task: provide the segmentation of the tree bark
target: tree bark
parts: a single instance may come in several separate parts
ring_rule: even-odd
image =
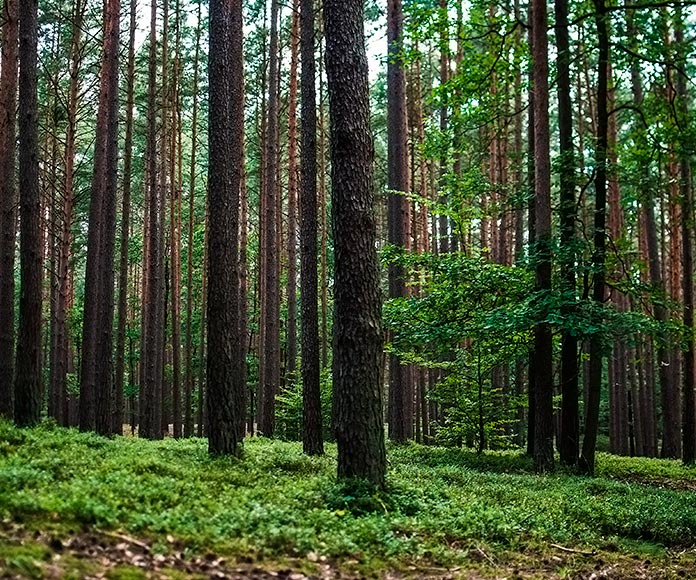
[[[209,230],[208,243],[209,277],[207,315],[208,339],[207,370],[208,394],[207,399],[209,452],[215,454],[237,455],[239,448],[239,423],[245,411],[239,408],[239,393],[244,387],[241,381],[239,348],[242,348],[239,332],[239,287],[238,254],[239,196],[242,179],[244,115],[243,70],[243,29],[241,0],[211,0],[210,5],[209,100],[210,104],[209,125]]]
[[[275,425],[275,399],[280,383],[280,337],[279,322],[280,312],[279,247],[277,241],[279,225],[278,203],[279,199],[278,180],[278,133],[279,115],[278,92],[279,83],[278,74],[278,0],[271,0],[271,21],[269,53],[268,113],[267,120],[265,181],[264,195],[265,199],[265,292],[265,305],[263,321],[264,329],[263,349],[260,354],[260,362],[263,368],[262,397],[260,401],[260,419],[259,430],[265,437],[273,437]]]
[[[38,34],[38,0],[21,0],[19,10],[19,106],[18,110],[19,126],[19,197],[21,226],[20,231],[20,283],[19,324],[15,368],[15,402],[14,412],[15,422],[21,426],[30,426],[39,422],[42,408],[42,371],[41,367],[42,323],[42,281],[43,277],[41,215],[41,202],[39,184],[38,103],[37,86]]]
[[[542,301],[550,299],[552,277],[551,234],[551,182],[549,116],[547,15],[545,0],[533,0],[532,7],[533,62],[534,108],[535,206],[535,255],[536,289]],[[534,345],[536,369],[535,378],[535,426],[534,457],[536,472],[546,472],[554,470],[553,441],[553,347],[551,326],[545,322],[540,322],[534,328]],[[542,305],[544,313],[547,307]]]
[[[315,77],[315,31],[314,0],[302,0],[301,5],[301,155],[301,313],[302,327],[301,342],[302,356],[301,363],[303,394],[303,451],[309,455],[323,455],[323,443],[321,404],[318,311],[318,258],[317,237],[318,231],[317,202],[317,123]]]
[[[193,349],[194,351],[192,326],[193,308],[193,255],[195,212],[197,142],[198,138],[198,103],[199,65],[201,30],[201,14],[202,0],[198,0],[197,7],[196,43],[194,60],[193,83],[192,125],[190,163],[188,210],[187,261],[187,282],[186,320],[185,341],[186,348],[185,357],[185,371],[184,418],[184,436],[190,438],[193,434],[193,427],[192,404],[194,384],[193,361]]]
[[[12,418],[14,414],[14,403],[13,382],[14,378],[15,304],[15,278],[14,273],[15,261],[17,188],[16,183],[16,129],[19,33],[19,0],[5,0],[3,8],[2,43],[0,78],[0,382],[0,416]]]
[[[601,307],[605,301],[606,255],[606,205],[607,181],[608,112],[609,48],[608,19],[606,5],[606,0],[595,0],[596,18],[599,48],[597,97],[597,137],[596,152],[594,234],[594,250],[592,261],[594,277],[592,294],[593,300]],[[582,471],[588,474],[594,474],[596,444],[599,422],[599,410],[602,382],[603,356],[602,337],[595,335],[590,338],[590,354],[588,395],[582,451],[579,464]]]
[[[575,257],[575,221],[576,217],[575,186],[575,173],[573,147],[573,122],[570,83],[570,44],[568,30],[568,0],[555,0],[558,85],[558,115],[560,155],[560,206],[561,240],[560,252],[562,275],[563,310],[568,314],[572,313],[576,296]],[[561,385],[562,397],[561,424],[559,448],[561,462],[572,466],[577,464],[579,449],[578,358],[578,339],[568,330],[564,330],[561,339]]]
[[[387,8],[387,39],[388,43],[387,88],[388,190],[388,242],[403,251],[408,244],[405,229],[405,224],[408,208],[405,193],[409,191],[408,174],[408,141],[406,107],[406,78],[402,60],[403,42],[403,16],[401,0],[389,0]],[[389,436],[394,442],[402,443],[413,437],[413,397],[409,367],[401,364],[397,356],[389,354]],[[402,265],[391,263],[388,272],[390,298],[406,298],[406,272]]]
[[[126,130],[124,148],[123,190],[120,240],[118,312],[115,379],[115,399],[112,417],[112,433],[122,434],[123,424],[123,407],[125,379],[125,352],[126,334],[128,319],[128,283],[130,224],[130,203],[132,184],[133,128],[134,99],[135,65],[135,43],[137,0],[130,0],[129,42],[128,46],[126,104]]]
[[[373,214],[372,167],[374,152],[370,124],[368,69],[363,28],[363,0],[325,0],[323,13],[326,38],[326,57],[331,125],[332,195],[332,221],[335,258],[333,362],[334,426],[338,447],[338,475],[340,479],[363,478],[380,489],[385,483],[385,450],[381,399],[380,362],[382,350],[381,309],[375,223]]]

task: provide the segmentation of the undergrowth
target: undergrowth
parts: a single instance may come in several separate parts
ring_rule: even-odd
[[[473,546],[484,545],[497,550],[519,550],[548,543],[596,547],[648,545],[683,548],[696,544],[696,492],[649,484],[657,478],[696,483],[696,473],[675,462],[600,456],[596,479],[560,474],[549,476],[533,475],[531,462],[521,454],[509,452],[480,455],[464,450],[422,447],[414,444],[389,448],[388,490],[382,494],[335,484],[335,447],[329,446],[327,456],[313,459],[302,454],[301,444],[259,439],[246,440],[241,459],[210,458],[202,439],[148,441],[125,437],[110,439],[46,425],[25,431],[0,421],[0,517],[40,528],[49,526],[66,531],[92,528],[117,529],[157,540],[173,535],[192,551],[208,550],[258,558],[303,557],[310,553],[338,560],[353,559],[368,563],[428,562],[448,565],[462,559]]]

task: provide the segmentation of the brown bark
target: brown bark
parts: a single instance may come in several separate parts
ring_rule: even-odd
[[[194,386],[193,357],[194,346],[193,341],[192,320],[193,314],[193,252],[195,217],[196,169],[196,158],[198,143],[198,103],[199,65],[201,30],[201,12],[202,0],[198,0],[197,10],[196,41],[194,59],[193,85],[192,124],[190,162],[188,210],[187,259],[187,278],[186,285],[187,291],[186,314],[185,347],[185,365],[184,424],[184,436],[190,438],[193,434],[192,397]]]
[[[301,0],[301,64],[302,68],[301,87],[301,198],[301,301],[302,331],[301,340],[302,356],[301,363],[303,394],[303,451],[309,455],[320,455],[324,453],[323,444],[320,381],[320,363],[318,321],[318,266],[317,236],[318,230],[317,207],[317,126],[315,75],[315,31],[314,0]]]
[[[158,331],[161,326],[160,317],[163,312],[162,299],[163,282],[162,271],[163,261],[160,244],[163,224],[163,210],[159,193],[157,160],[157,0],[152,0],[150,16],[150,36],[148,68],[147,137],[146,158],[147,162],[146,207],[146,222],[144,300],[143,325],[141,339],[144,345],[142,356],[143,374],[140,407],[140,425],[139,434],[143,437],[154,439],[161,439],[161,406],[158,402],[162,387],[161,378],[161,352],[163,345],[158,338]]]
[[[19,110],[19,172],[22,177],[19,182],[20,240],[20,283],[19,324],[15,365],[15,387],[14,412],[15,422],[20,426],[37,424],[40,418],[42,395],[41,354],[42,319],[42,254],[41,205],[39,181],[38,109],[37,86],[38,0],[22,0],[19,9]]]
[[[172,140],[172,149],[170,157],[170,249],[171,271],[171,335],[172,357],[172,394],[173,436],[179,439],[182,435],[181,382],[181,235],[182,175],[181,123],[180,82],[181,60],[181,34],[180,25],[181,11],[180,0],[177,0],[175,7],[175,46],[173,67],[174,71],[170,96],[171,119],[173,124],[171,132]]]
[[[263,348],[260,354],[260,363],[263,368],[262,396],[260,402],[260,417],[259,430],[264,436],[273,437],[275,422],[275,399],[280,383],[280,336],[279,332],[280,300],[279,269],[279,246],[277,242],[279,227],[278,148],[278,131],[279,115],[278,92],[279,83],[278,74],[278,0],[271,0],[271,21],[269,51],[268,113],[267,118],[265,181],[264,195],[265,199],[265,257],[264,261],[265,275],[265,309],[263,313],[264,339]]]
[[[594,251],[592,259],[594,277],[592,295],[593,300],[599,305],[603,304],[605,296],[606,260],[606,201],[607,177],[608,114],[609,48],[608,17],[606,7],[606,0],[595,0],[596,15],[599,49],[597,97],[597,138],[596,151],[594,234]],[[599,420],[599,407],[602,383],[603,353],[600,336],[593,336],[590,340],[590,361],[588,395],[582,451],[580,459],[580,468],[587,474],[594,474],[596,442]]]
[[[409,191],[408,174],[408,144],[406,105],[406,77],[401,55],[403,48],[403,16],[401,0],[389,0],[387,8],[387,31],[388,53],[387,75],[388,189],[388,243],[405,250],[408,246],[408,239],[405,227],[408,211],[407,201],[404,194]],[[413,437],[413,397],[409,367],[401,364],[397,356],[390,354],[389,362],[389,437],[396,442],[404,442]],[[388,272],[390,298],[404,298],[406,294],[406,272],[402,265],[391,263]]]
[[[566,314],[572,313],[576,296],[576,284],[575,269],[576,255],[575,224],[576,216],[574,155],[573,148],[573,123],[570,87],[570,41],[568,31],[568,0],[555,0],[558,84],[558,113],[560,156],[560,205],[561,239],[560,254],[562,273],[563,308]],[[561,381],[562,403],[559,449],[561,462],[567,465],[576,465],[579,454],[579,432],[578,341],[570,330],[564,330],[561,339]]]
[[[293,0],[292,27],[290,38],[291,50],[290,74],[288,100],[288,221],[287,244],[288,263],[287,270],[287,348],[286,383],[293,384],[296,380],[297,337],[297,205],[299,168],[297,157],[297,105],[298,83],[298,56],[300,40],[300,23],[299,0]]]
[[[118,155],[118,73],[120,0],[108,0],[104,6],[104,33],[95,147],[94,171],[91,192],[85,284],[85,296],[83,338],[83,353],[81,375],[80,428],[106,434],[111,432],[111,415],[113,391],[112,370],[112,343],[114,307],[114,277],[113,273],[116,217],[116,202]]]
[[[685,142],[680,144],[679,161],[679,186],[681,202],[682,263],[683,273],[682,280],[683,302],[682,321],[686,330],[682,350],[683,371],[682,376],[682,459],[685,464],[693,464],[696,460],[696,396],[694,392],[695,383],[694,320],[694,258],[693,253],[694,233],[694,198],[690,156],[687,148],[689,144]],[[678,126],[683,127],[688,124],[689,118],[687,80],[683,71],[678,71],[676,80],[677,106],[679,116],[676,120]],[[678,51],[681,55],[685,54],[684,41],[684,23],[681,8],[678,7],[675,22],[675,41]]]
[[[210,153],[209,174],[209,280],[207,314],[208,340],[207,368],[208,394],[207,398],[209,451],[214,454],[237,455],[239,447],[239,425],[244,416],[244,410],[239,408],[240,394],[244,388],[241,379],[239,350],[242,346],[239,334],[239,278],[238,265],[239,196],[242,180],[244,113],[243,70],[243,33],[241,0],[212,0],[210,4],[210,82],[209,149]]]
[[[128,284],[130,225],[130,203],[132,184],[133,128],[134,100],[135,65],[135,43],[137,0],[130,0],[130,9],[129,34],[126,87],[126,130],[124,148],[124,163],[119,266],[118,301],[115,379],[115,398],[112,416],[112,433],[122,434],[123,426],[123,406],[125,379],[125,358],[126,336],[128,320]],[[131,374],[130,381],[134,378]]]
[[[332,220],[335,256],[333,361],[334,425],[338,447],[338,476],[342,479],[363,478],[377,487],[383,487],[385,482],[385,450],[381,399],[380,362],[382,350],[381,307],[375,224],[373,214],[372,168],[374,153],[370,125],[368,70],[363,29],[363,0],[325,0],[323,10],[326,40],[326,55],[331,123],[332,197]]]
[[[551,182],[549,116],[548,61],[547,14],[545,0],[533,0],[532,7],[533,65],[534,105],[535,211],[536,289],[541,300],[547,300],[551,290]],[[549,323],[537,323],[534,330],[535,374],[535,418],[534,451],[535,467],[538,472],[545,472],[554,470],[553,443],[553,355],[552,332]]]
[[[16,172],[16,128],[19,33],[19,0],[5,0],[3,4],[2,21],[2,66],[0,70],[0,383],[0,417],[13,418],[14,343],[15,339],[14,277],[16,232],[16,207],[17,199]]]

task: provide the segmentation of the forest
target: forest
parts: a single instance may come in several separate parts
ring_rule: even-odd
[[[690,0],[84,0],[0,0],[0,578],[462,578],[645,579],[696,578],[696,359],[694,322],[696,11]]]

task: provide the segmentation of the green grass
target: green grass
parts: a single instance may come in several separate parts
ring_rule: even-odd
[[[696,484],[696,472],[676,462],[599,456],[598,478],[590,479],[570,475],[536,476],[528,459],[519,453],[489,453],[479,456],[469,451],[408,445],[389,449],[388,491],[378,495],[360,495],[335,484],[335,447],[329,446],[326,458],[304,457],[300,444],[258,439],[246,441],[242,459],[210,458],[203,439],[152,442],[131,438],[108,439],[48,425],[25,431],[0,421],[0,519],[16,521],[32,529],[54,529],[67,533],[84,529],[122,529],[134,536],[152,538],[162,551],[167,549],[167,534],[175,537],[192,553],[210,552],[257,559],[303,558],[310,553],[340,562],[356,562],[372,569],[410,564],[457,565],[481,547],[493,554],[522,552],[552,543],[615,551],[628,555],[665,555],[665,548],[684,548],[696,545],[696,492],[645,484],[657,479]],[[32,566],[33,558],[15,560],[14,567]]]

